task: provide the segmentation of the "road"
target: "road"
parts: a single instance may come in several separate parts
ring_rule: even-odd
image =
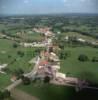
[[[21,79],[20,79],[16,81],[4,89],[6,89],[6,90],[10,91],[23,82],[22,81]]]
[[[78,88],[81,90],[82,89],[87,89],[98,90],[98,88],[97,87],[93,87],[85,85],[81,86],[83,87],[79,86],[79,84],[73,84],[65,82],[61,83],[61,82],[55,80],[51,80],[50,83],[51,84],[62,86],[67,86],[71,87]]]
[[[33,77],[33,75],[34,77],[37,71],[39,62],[40,62],[40,58],[38,57],[35,65],[33,69],[30,73],[25,74],[23,75],[29,78]],[[6,90],[10,91],[14,88],[18,86],[18,85],[22,83],[22,79],[18,79],[20,80],[17,80],[13,83],[4,89],[8,89]]]
[[[15,100],[39,100],[37,97],[33,96],[29,95],[31,94],[25,93],[25,92],[18,89],[14,89],[11,91],[11,95],[14,99]]]
[[[75,87],[84,88],[93,89],[97,89],[98,91],[98,88],[94,87],[86,86],[88,85],[83,86],[83,84],[77,83],[75,81],[73,85],[70,80],[69,82],[65,81],[62,83],[58,81],[54,80],[52,80],[51,79],[50,84],[60,85],[67,86]],[[35,61],[35,65],[33,69],[30,73],[25,74],[23,75],[31,79],[35,78],[37,76],[35,76],[39,66],[39,61],[40,63],[41,59],[38,55],[36,62]],[[10,91],[17,86],[22,83],[22,80],[20,79],[18,80],[17,80],[6,88],[9,92]]]

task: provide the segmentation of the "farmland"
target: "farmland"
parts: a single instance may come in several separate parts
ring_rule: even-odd
[[[97,28],[98,21],[96,16],[85,17],[85,16],[79,17],[81,16],[74,17],[62,16],[62,15],[57,17],[55,16],[46,16],[28,17],[24,16],[24,19],[13,19],[9,17],[7,18],[3,18],[0,23],[0,65],[4,64],[8,64],[7,68],[4,70],[7,74],[0,74],[0,90],[4,89],[4,88],[10,84],[11,84],[11,79],[13,75],[18,71],[16,70],[21,70],[25,73],[27,73],[31,71],[34,66],[34,64],[30,64],[29,62],[32,58],[36,57],[39,53],[40,49],[42,50],[45,48],[25,47],[20,45],[21,42],[31,43],[36,42],[36,43],[41,42],[46,38],[43,37],[43,33],[33,31],[34,28],[40,29],[38,28],[43,28],[43,29],[47,27],[55,34],[54,40],[55,44],[59,46],[60,50],[64,52],[69,55],[64,58],[61,57],[60,62],[61,69],[60,70],[61,72],[66,74],[66,76],[76,77],[80,79],[86,80],[92,83],[97,84],[98,84],[98,58],[98,46],[94,47],[96,46],[88,45],[93,42],[98,42],[98,26]],[[83,94],[82,95],[80,91],[80,94],[76,92],[73,88],[69,87],[59,86],[41,83],[40,81],[36,83],[32,82],[31,83],[30,85],[26,86],[22,84],[19,86],[17,88],[29,94],[39,98],[41,100],[63,100],[67,99],[68,100],[72,100],[73,98],[77,99],[79,94],[80,95],[81,95],[78,100],[80,99]],[[87,41],[86,43],[81,43],[77,41],[74,40],[74,37],[83,39]],[[84,55],[89,59],[84,61],[79,60],[79,55]],[[66,42],[65,38],[66,36],[71,38],[70,40]],[[88,90],[87,91],[83,90],[85,95],[87,96]],[[2,35],[6,35],[6,36],[2,38]],[[59,57],[60,52],[57,52]],[[96,58],[95,61],[93,61],[93,58]],[[10,39],[6,38],[8,37],[12,37]],[[94,94],[92,93],[90,92],[90,94]],[[96,97],[96,92],[95,95]]]

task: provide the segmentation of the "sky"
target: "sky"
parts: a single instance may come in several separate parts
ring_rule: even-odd
[[[11,15],[15,14],[17,15],[26,14],[24,15],[29,14],[50,14],[54,13],[52,14],[57,13],[98,13],[98,0],[0,0],[0,15],[4,14]]]

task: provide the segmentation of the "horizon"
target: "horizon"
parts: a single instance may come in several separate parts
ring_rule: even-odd
[[[98,1],[96,0],[73,0],[75,1],[71,0],[20,0],[22,1],[16,0],[0,0],[0,15],[35,15],[50,14],[60,14],[64,13],[65,14],[76,13],[85,14],[83,13],[92,14],[98,14],[98,9],[97,4],[98,6]]]
[[[98,13],[52,13],[48,14],[10,14],[12,15],[8,14],[10,15],[6,14],[0,14],[0,17],[23,17],[28,16],[26,17],[33,16],[98,16]]]

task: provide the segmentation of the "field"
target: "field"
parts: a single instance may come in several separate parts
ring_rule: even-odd
[[[16,43],[10,40],[2,39],[0,39],[0,62],[1,64],[5,63],[10,64],[15,58],[16,60],[16,62],[10,65],[9,68],[12,69],[16,67],[17,68],[21,67],[25,69],[25,70],[28,69],[28,63],[24,63],[26,62],[30,60],[31,60],[31,59],[33,56],[34,49],[30,48],[26,48],[19,46],[16,48],[13,47],[13,44]],[[24,52],[24,56],[22,57],[17,54],[18,51],[20,51]]]
[[[70,47],[66,47],[65,50],[66,52],[70,52],[70,54],[68,58],[66,59],[61,61],[61,72],[63,72],[70,76],[73,76],[78,77],[82,79],[86,79],[92,81],[96,83],[98,83],[98,72],[97,74],[98,67],[98,63],[96,62],[91,62],[92,57],[97,56],[98,58],[98,52],[97,48],[85,47],[76,47],[74,48]],[[11,75],[11,73],[15,70],[19,68],[21,68],[26,72],[30,71],[31,70],[33,65],[29,65],[28,62],[33,56],[32,54],[33,54],[35,48],[24,48],[20,46],[16,47],[18,48],[13,48],[14,41],[4,39],[0,39],[0,64],[6,63],[10,63],[14,60],[13,59],[17,58],[16,62],[13,63],[8,66],[9,70],[7,75],[0,75],[0,89],[2,89],[11,83],[10,81]],[[47,85],[38,83],[36,84],[32,83],[31,85],[27,86],[22,85],[18,87],[20,89],[24,91],[29,93],[34,96],[40,98],[40,100],[46,100],[46,98],[48,98],[47,100],[53,100],[51,99],[62,100],[67,99],[69,100],[74,97],[75,99],[74,95],[78,95],[77,94],[74,89],[74,88],[58,86],[51,85]],[[89,57],[89,61],[85,62],[81,62],[77,60],[77,59],[80,54],[85,54]],[[26,54],[22,57],[21,58],[18,54],[17,56],[17,51],[22,51]],[[12,58],[8,58],[8,55],[12,56],[10,57]]]
[[[93,56],[97,56],[98,58],[98,50],[96,48],[86,47],[85,48],[81,47],[71,48],[72,47],[67,47],[64,49],[68,52],[70,52],[70,56],[65,60],[62,60],[61,63],[61,72],[63,72],[69,76],[79,77],[81,79],[85,79],[93,82],[98,83],[98,72],[97,74],[98,70],[98,63],[91,62],[91,60]],[[86,95],[88,99],[89,98],[88,94],[90,94],[92,98],[93,93],[95,93],[94,95],[96,96],[96,92],[92,92],[89,90],[86,91],[86,90],[81,91],[80,94],[76,92],[75,92],[74,88],[68,87],[57,86],[51,85],[47,85],[38,83],[36,84],[32,83],[31,85],[27,86],[22,86],[24,85],[19,86],[19,88],[31,94],[32,95],[37,97],[41,99],[39,100],[65,100],[65,99],[69,100],[73,100],[73,98],[79,100],[80,100],[82,96],[82,98],[86,98]],[[89,61],[85,62],[81,62],[77,60],[79,55],[81,54],[85,54],[89,57]],[[88,92],[89,91],[91,92]]]
[[[17,87],[24,91],[40,99],[41,100],[63,100],[67,99],[70,100],[74,97],[75,93],[75,90],[74,89],[70,87],[58,86],[54,85],[50,85],[46,84],[47,85],[43,84],[38,83],[40,84],[34,84],[32,83],[31,85],[27,86],[22,86],[24,85]]]
[[[92,62],[92,58],[94,57],[98,57],[98,48],[90,47],[90,45],[73,42],[71,39],[68,43],[65,40],[65,36],[69,36],[73,38],[73,37],[80,38],[84,39],[89,42],[97,42],[98,40],[98,17],[94,16],[89,17],[81,16],[82,17],[78,16],[77,17],[73,16],[64,16],[62,15],[58,16],[48,16],[28,17],[22,17],[25,19],[13,19],[9,17],[7,18],[1,18],[0,21],[0,35],[4,34],[7,37],[11,37],[12,40],[5,39],[0,37],[0,65],[4,64],[8,64],[7,68],[6,70],[7,74],[0,74],[0,90],[2,90],[12,82],[10,80],[16,70],[21,69],[25,72],[25,73],[30,72],[34,65],[35,64],[29,64],[30,60],[37,55],[36,50],[37,52],[39,48],[27,48],[23,47],[18,44],[20,42],[38,42],[44,40],[44,38],[42,34],[33,31],[33,28],[39,28],[46,27],[51,28],[51,31],[55,34],[57,38],[59,37],[56,42],[56,43],[60,47],[64,47],[60,49],[63,50],[69,53],[68,57],[65,59],[61,60],[61,67],[60,71],[64,73],[68,76],[77,77],[80,79],[86,80],[90,82],[97,83],[98,85],[98,62]],[[32,82],[31,84],[26,86],[22,84],[19,86],[17,88],[38,98],[41,100],[82,100],[80,99],[88,100],[88,98],[92,99],[93,100],[98,100],[98,92],[94,91],[87,90],[85,89],[77,93],[74,88],[70,87],[59,86],[47,84],[45,84],[41,82],[34,83]],[[88,61],[84,61],[84,62],[78,60],[79,55],[80,55],[82,54],[86,55],[89,59]],[[15,39],[18,40],[16,39],[20,40],[16,42]],[[61,33],[62,34],[57,34],[57,33]],[[61,36],[61,37],[58,36],[62,35]],[[96,97],[96,99],[93,98]]]
[[[13,47],[13,45],[15,42],[10,40],[2,39],[0,39],[0,65],[3,64],[8,64],[8,65],[7,69],[8,67],[7,73],[9,74],[3,75],[0,74],[0,89],[8,85],[10,82],[9,83],[12,74],[14,71],[20,68],[23,69],[24,72],[28,72],[32,69],[33,65],[30,65],[28,62],[34,57],[33,53],[34,55],[34,50],[37,48],[26,48],[19,46],[16,48]],[[16,53],[20,51],[23,52],[24,52],[24,56],[21,57],[19,54]]]
[[[96,41],[96,39],[90,36],[83,35],[77,32],[64,32],[66,33],[62,33],[62,35],[63,37],[68,36],[70,37],[71,36],[84,39],[84,40],[92,42],[90,41]]]
[[[10,77],[10,75],[6,75],[0,74],[0,90],[5,88],[7,86],[11,84]]]
[[[96,48],[86,47],[75,47],[77,48],[66,47],[65,50],[66,51],[70,52],[70,56],[66,59],[62,61],[61,62],[61,71],[65,73],[69,73],[69,75],[77,77],[84,79],[87,79],[91,81],[96,82],[98,83],[98,77],[97,79],[98,75],[98,72],[97,74],[98,68],[98,62],[93,62],[91,61],[94,56],[97,56],[98,58],[98,50]],[[88,56],[89,60],[90,61],[84,62],[82,62],[78,61],[78,57],[80,54],[84,54]]]

